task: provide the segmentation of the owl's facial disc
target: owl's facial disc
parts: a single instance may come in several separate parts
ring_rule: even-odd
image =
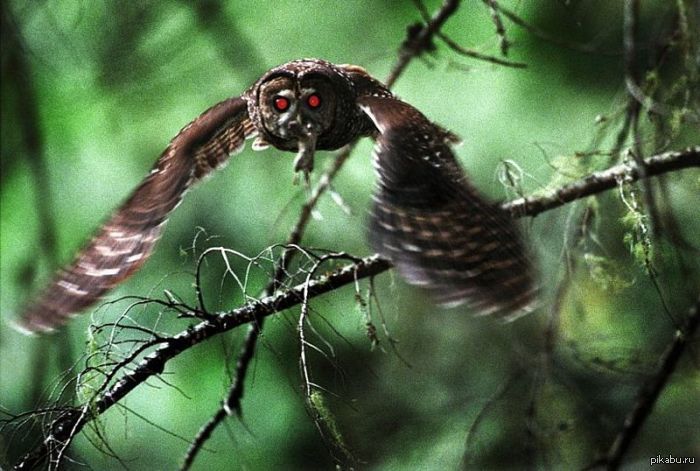
[[[262,124],[267,132],[276,138],[280,139],[283,148],[294,149],[298,140],[302,139],[306,140],[309,134],[320,134],[324,129],[322,118],[318,113],[321,103],[320,96],[313,88],[300,88],[297,82],[291,78],[282,76],[274,78],[264,83],[260,88],[259,101]],[[309,106],[308,96],[314,97],[310,102],[313,106]]]
[[[294,171],[303,171],[308,180],[308,173],[312,171],[314,153],[319,137],[333,125],[335,112],[335,101],[331,84],[321,78],[313,77],[299,81],[286,76],[272,78],[261,85],[259,97],[262,124],[267,132],[282,142],[274,144],[278,147],[298,151],[294,164]]]

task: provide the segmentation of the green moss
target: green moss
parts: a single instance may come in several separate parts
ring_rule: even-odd
[[[618,293],[634,284],[633,280],[626,279],[622,274],[622,267],[609,258],[589,253],[584,253],[584,260],[588,268],[589,274],[591,278],[600,288],[613,294]]]
[[[338,426],[334,415],[326,404],[324,396],[322,392],[318,390],[313,390],[308,399],[308,403],[315,414],[315,419],[324,431],[328,433],[331,443],[347,457],[351,458],[351,453],[345,442]]]

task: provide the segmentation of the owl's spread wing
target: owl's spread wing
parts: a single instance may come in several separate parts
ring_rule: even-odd
[[[432,123],[415,108],[394,98],[367,96],[357,101],[378,129],[374,151],[374,164],[378,177],[369,231],[369,239],[373,249],[393,263],[401,275],[410,283],[426,288],[439,303],[451,306],[467,302],[476,312],[484,314],[496,312],[509,317],[517,316],[532,305],[535,295],[533,271],[520,235],[510,215],[498,206],[485,200],[469,182],[450,148],[454,135]]]
[[[18,327],[29,332],[50,331],[67,321],[69,317],[92,305],[107,291],[134,273],[148,258],[161,234],[170,212],[177,206],[191,185],[225,162],[231,154],[241,151],[246,138],[254,135],[255,129],[248,117],[246,101],[238,96],[213,106],[180,131],[162,154],[149,174],[119,209],[104,224],[93,238],[82,250],[71,265],[59,271],[54,279],[25,309]]]

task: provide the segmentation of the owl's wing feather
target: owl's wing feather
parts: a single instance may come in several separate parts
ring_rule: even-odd
[[[92,239],[80,252],[72,264],[60,270],[51,283],[28,304],[22,314],[18,327],[27,332],[50,331],[63,324],[72,316],[98,301],[102,295],[135,272],[148,258],[161,234],[170,212],[177,206],[191,185],[225,163],[230,155],[243,149],[245,138],[255,135],[255,129],[248,116],[246,101],[240,97],[234,97],[213,106],[180,131],[162,154],[149,174],[124,203],[103,225]]]
[[[422,286],[441,304],[451,306],[466,302],[479,314],[496,312],[508,318],[518,316],[532,306],[536,292],[532,267],[514,220],[496,204],[489,202],[471,185],[450,148],[455,136],[431,122],[413,107],[395,98],[367,96],[358,100],[359,106],[373,122],[378,132],[374,150],[374,164],[378,177],[369,231],[369,239],[373,249],[393,263],[401,275],[411,284]]]

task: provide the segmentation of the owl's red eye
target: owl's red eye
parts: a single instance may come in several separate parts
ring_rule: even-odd
[[[310,108],[318,108],[321,104],[321,100],[319,96],[315,94],[311,94],[307,99],[307,103]]]
[[[275,97],[273,102],[274,108],[278,111],[284,111],[289,108],[290,103],[288,99],[284,97],[280,96],[276,97]]]

